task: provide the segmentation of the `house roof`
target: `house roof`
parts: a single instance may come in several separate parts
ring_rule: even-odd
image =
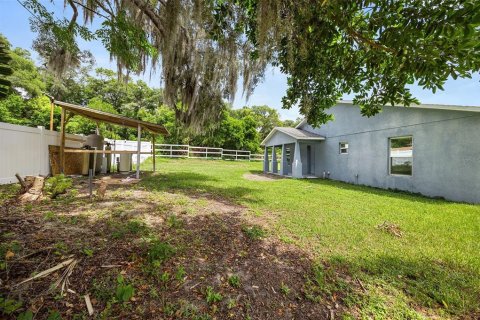
[[[141,127],[150,131],[154,133],[165,135],[169,135],[168,131],[165,127],[161,125],[139,120],[134,119],[119,115],[97,110],[90,108],[55,100],[54,103],[56,105],[75,114],[83,116],[92,120],[114,124],[129,127],[136,128],[140,125]]]
[[[480,112],[480,106],[472,106],[454,105],[432,104],[413,104],[408,107],[404,107],[403,105],[395,105],[395,107],[400,107],[418,109],[444,110],[456,111],[471,112]],[[350,105],[355,106],[352,100],[341,100],[336,104]],[[295,127],[299,128],[305,124],[308,120],[304,119]]]
[[[261,145],[264,146],[273,136],[276,132],[281,132],[297,140],[316,140],[318,141],[325,140],[325,137],[322,136],[311,132],[295,128],[289,127],[275,127],[262,142]]]

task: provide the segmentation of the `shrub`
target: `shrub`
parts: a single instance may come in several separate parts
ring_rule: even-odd
[[[66,193],[67,189],[68,189],[72,187],[72,179],[64,176],[63,174],[60,174],[55,176],[51,177],[46,180],[45,189],[46,193],[53,199],[57,197],[58,195]]]

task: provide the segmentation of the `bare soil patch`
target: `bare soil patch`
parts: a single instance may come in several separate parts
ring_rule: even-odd
[[[89,316],[83,295],[89,295],[94,311],[94,318],[117,319],[328,319],[342,311],[341,295],[336,294],[331,297],[312,297],[319,294],[308,280],[312,277],[312,260],[298,248],[263,234],[257,236],[244,230],[257,230],[245,208],[199,196],[194,197],[165,192],[149,192],[136,185],[120,183],[109,185],[103,201],[90,201],[86,193],[84,178],[75,181],[77,191],[33,206],[20,205],[13,199],[1,204],[0,223],[2,254],[10,252],[0,271],[0,296],[23,304],[10,314],[4,312],[3,317],[14,319],[22,312],[31,311],[37,319],[45,319],[53,312],[59,312],[64,319],[81,319]],[[51,289],[52,284],[60,278],[66,269],[59,269],[42,278],[38,278],[21,285],[19,283],[70,258],[77,260],[62,296],[60,288]],[[121,300],[123,290],[130,285],[133,289],[133,295]],[[152,259],[154,254],[163,258]]]

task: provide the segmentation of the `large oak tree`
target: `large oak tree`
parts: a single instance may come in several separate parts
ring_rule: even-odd
[[[177,117],[190,126],[199,128],[206,122],[219,116],[223,99],[234,99],[238,80],[242,77],[244,93],[248,96],[263,77],[265,68],[270,64],[278,66],[288,77],[288,88],[282,104],[286,109],[298,105],[302,114],[315,126],[330,119],[325,111],[344,94],[354,94],[354,101],[361,106],[363,115],[369,116],[377,114],[383,105],[392,104],[408,105],[417,102],[407,87],[414,83],[433,91],[440,89],[448,78],[468,78],[480,71],[480,2],[476,0],[380,0],[370,1],[348,0],[167,0],[65,0],[73,15],[59,21],[36,0],[25,0],[24,5],[33,13],[32,24],[38,35],[34,46],[46,60],[51,70],[59,74],[81,61],[82,54],[76,42],[78,37],[88,40],[99,39],[117,62],[120,73],[143,72],[151,66],[161,68],[165,99],[175,110]]]

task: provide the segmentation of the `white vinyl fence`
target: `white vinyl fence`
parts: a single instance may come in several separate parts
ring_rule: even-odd
[[[23,177],[27,175],[48,175],[50,172],[48,149],[48,145],[60,145],[60,132],[47,130],[42,127],[35,128],[4,123],[0,123],[0,184],[7,184],[17,181],[15,177],[15,173],[19,173]],[[71,134],[66,134],[66,147],[80,148],[85,140],[85,137]]]

